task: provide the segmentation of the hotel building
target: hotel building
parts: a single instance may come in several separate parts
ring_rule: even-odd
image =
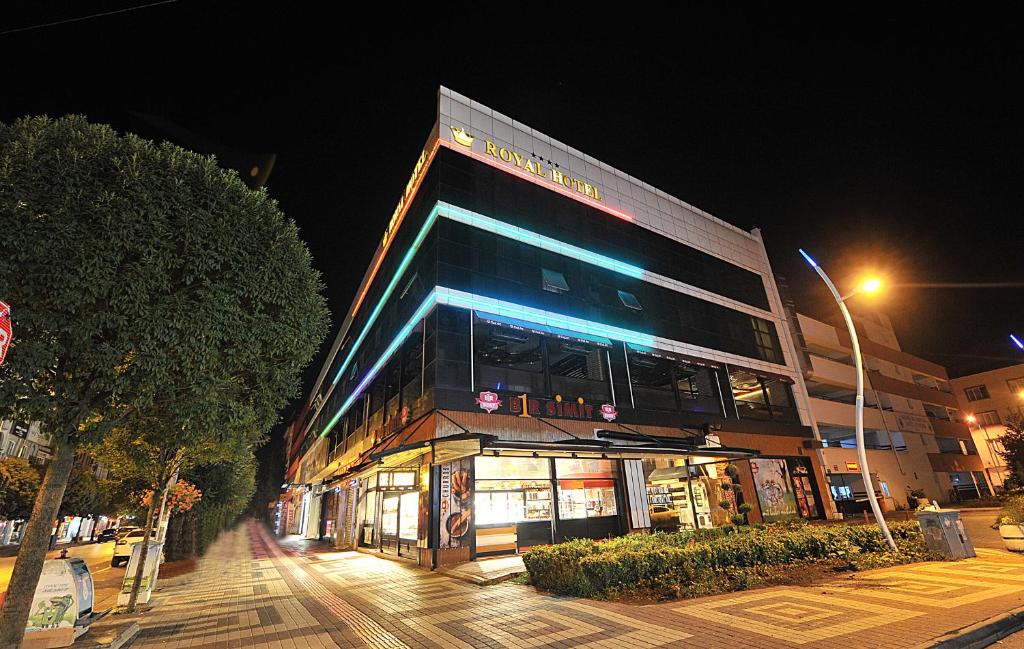
[[[855,316],[865,368],[865,446],[875,492],[884,510],[916,508],[917,500],[910,493],[921,490],[927,499],[943,503],[977,499],[990,494],[992,486],[986,478],[979,451],[963,418],[945,368],[902,351],[889,319],[880,313]],[[811,415],[823,444],[822,454],[832,496],[838,510],[849,518],[870,508],[856,452],[854,418],[856,374],[848,331],[801,314],[796,316],[806,388],[808,392]]]
[[[1024,412],[1024,363],[953,379],[952,384],[965,415],[964,420],[970,427],[974,443],[978,450],[986,475],[995,488],[1001,492],[1010,472],[1000,453],[1004,450],[1000,440],[1008,421],[1019,420]]]
[[[754,522],[833,515],[790,330],[760,233],[732,226],[584,153],[448,89],[440,88],[436,121],[391,217],[381,216],[383,235],[304,408],[287,430],[289,469],[279,509],[280,532],[335,539],[338,547],[358,547],[405,556],[431,568],[577,537],[602,538],[639,530],[708,528],[743,519]]]

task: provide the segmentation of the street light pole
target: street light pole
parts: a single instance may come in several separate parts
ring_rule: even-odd
[[[897,549],[879,506],[871,478],[865,448],[863,424],[864,397],[863,364],[859,342],[852,318],[844,301],[858,292],[856,291],[844,297],[838,291],[823,269],[803,249],[799,249],[800,253],[822,279],[834,297],[845,321],[851,339],[856,370],[856,387],[855,428],[857,452],[862,475],[871,507],[876,521],[881,529],[887,543],[892,550]]]

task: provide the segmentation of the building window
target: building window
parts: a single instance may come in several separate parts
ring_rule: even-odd
[[[542,268],[542,286],[545,291],[561,294],[570,291],[569,286],[563,274],[563,273],[545,268]]]
[[[478,387],[536,394],[545,393],[542,339],[540,335],[497,325],[477,323],[474,329],[475,363],[477,383]]]
[[[552,393],[573,397],[582,396],[596,402],[610,402],[605,355],[601,348],[573,341],[565,341],[546,338],[547,354],[547,365],[550,378]]]
[[[637,311],[642,311],[643,308],[636,296],[632,293],[626,291],[618,290],[617,293],[620,300],[625,307]]]
[[[1007,380],[1007,384],[1011,393],[1016,396],[1024,397],[1024,377]]]
[[[976,415],[978,423],[984,426],[996,426],[1001,424],[1001,420],[996,410],[980,412]]]
[[[781,378],[764,376],[745,370],[732,370],[729,377],[738,414],[742,418],[796,422],[797,419],[789,383]]]
[[[766,361],[782,364],[782,360],[773,325],[763,318],[751,317],[751,321],[759,357]]]
[[[985,385],[980,385],[967,388],[964,390],[967,400],[971,402],[980,400],[989,399],[990,395]]]
[[[716,374],[714,370],[686,362],[639,352],[629,353],[628,365],[635,407],[639,409],[664,410],[721,414],[721,402],[718,391]]]

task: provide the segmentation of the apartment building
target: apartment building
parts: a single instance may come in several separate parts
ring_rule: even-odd
[[[1024,363],[1003,368],[969,375],[954,379],[951,382],[965,416],[964,420],[969,425],[975,445],[978,449],[987,476],[997,490],[1002,490],[1005,482],[1009,475],[1009,470],[999,452],[1004,450],[1000,440],[1007,422],[1021,417],[1024,409]]]
[[[973,437],[964,419],[945,368],[902,350],[889,318],[879,313],[855,316],[865,367],[865,445],[875,493],[886,510],[916,506],[910,492],[923,489],[928,499],[944,503],[975,499],[990,494],[992,488]],[[838,510],[848,517],[868,509],[867,493],[856,452],[854,420],[856,374],[847,330],[798,313],[798,339],[802,338],[801,358],[812,418],[823,447],[821,453],[830,491]]]

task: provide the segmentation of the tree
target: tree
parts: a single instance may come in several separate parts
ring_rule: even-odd
[[[40,482],[39,472],[27,461],[21,458],[11,457],[0,458],[0,517],[10,520],[25,519],[31,514],[33,502],[39,490]]]
[[[240,430],[264,432],[275,422],[277,412],[298,389],[298,376],[327,332],[327,316],[321,283],[293,221],[287,220],[265,190],[250,191],[234,172],[222,171],[214,160],[166,143],[155,144],[73,116],[59,119],[26,118],[0,128],[0,296],[11,305],[16,335],[0,374],[0,416],[41,421],[57,450],[35,501],[0,616],[0,649],[18,647],[46,550],[50,528],[59,508],[78,447],[102,441],[114,429],[142,431],[168,412],[173,418],[158,423],[164,430],[193,435],[234,435]]]
[[[1007,421],[1003,435],[999,439],[1004,449],[999,453],[1010,470],[1011,475],[1004,486],[1009,490],[1018,490],[1024,488],[1024,420],[1018,416]]]
[[[168,559],[181,559],[194,557],[201,553],[218,532],[231,525],[250,503],[255,487],[255,462],[251,451],[242,456],[222,462],[198,465],[182,474],[205,494],[196,507],[188,512],[172,517],[168,529],[166,553]]]

